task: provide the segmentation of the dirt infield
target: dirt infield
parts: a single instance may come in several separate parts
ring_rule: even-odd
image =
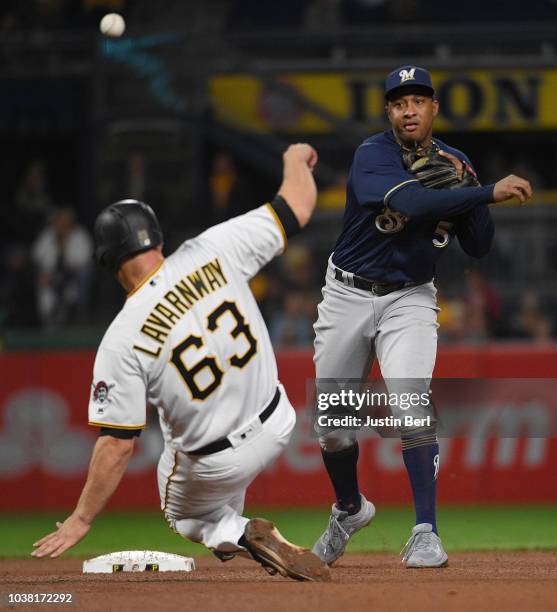
[[[6,593],[72,593],[73,605],[48,605],[49,609],[76,608],[81,611],[116,610],[156,610],[239,611],[253,610],[276,611],[317,610],[321,612],[364,609],[397,611],[466,610],[557,610],[557,551],[552,552],[480,553],[451,554],[449,567],[438,570],[405,570],[393,554],[346,555],[332,571],[332,583],[300,583],[278,577],[271,577],[250,561],[239,559],[224,564],[213,558],[202,557],[197,560],[198,569],[191,574],[156,573],[97,575],[82,575],[80,560],[0,560],[0,580],[1,606],[7,606]],[[38,604],[26,605],[18,604],[13,609],[36,609]]]

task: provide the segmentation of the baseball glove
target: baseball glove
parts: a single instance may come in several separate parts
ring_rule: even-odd
[[[462,176],[460,177],[454,165],[450,159],[439,154],[440,148],[434,144],[426,151],[410,150],[403,151],[403,161],[406,167],[420,182],[424,187],[440,189],[445,188],[451,189],[465,187],[479,186],[480,184],[470,166],[462,161]]]

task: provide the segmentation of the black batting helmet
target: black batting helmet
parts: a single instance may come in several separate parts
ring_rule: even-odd
[[[117,270],[121,262],[126,258],[159,246],[163,243],[163,237],[158,220],[154,212],[148,204],[132,199],[125,199],[112,204],[106,208],[98,215],[94,226],[95,248],[95,256],[97,263],[113,272]]]

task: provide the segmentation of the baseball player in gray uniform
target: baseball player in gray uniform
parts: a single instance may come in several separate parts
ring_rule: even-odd
[[[348,181],[343,228],[330,259],[315,329],[315,362],[318,394],[327,392],[331,380],[354,379],[365,381],[376,356],[389,393],[415,393],[427,398],[418,416],[429,417],[429,425],[400,427],[403,459],[411,485],[417,520],[402,556],[406,567],[441,567],[449,560],[438,535],[435,512],[439,454],[434,413],[427,399],[435,361],[437,340],[437,316],[436,289],[433,283],[435,263],[456,235],[464,252],[478,258],[488,254],[495,228],[487,205],[517,197],[523,204],[532,194],[529,182],[512,174],[494,184],[479,186],[470,160],[463,153],[432,137],[432,124],[439,108],[428,71],[415,66],[403,66],[388,75],[385,86],[386,112],[392,128],[366,139],[355,153]],[[341,556],[351,535],[371,522],[376,508],[360,493],[357,476],[358,445],[355,430],[338,429],[320,433],[323,460],[337,497],[327,528],[312,550],[329,565]],[[432,158],[436,167],[423,173]]]
[[[89,407],[89,424],[99,429],[86,483],[74,512],[55,531],[35,543],[34,557],[56,557],[81,540],[118,485],[133,451],[134,441],[145,425],[147,404],[157,409],[165,448],[158,463],[158,478],[161,507],[170,526],[181,536],[205,545],[224,561],[240,553],[259,561],[267,571],[301,580],[328,581],[329,569],[314,553],[287,542],[270,521],[243,517],[245,490],[258,474],[274,462],[289,441],[295,422],[295,412],[278,378],[276,362],[267,330],[248,283],[262,267],[286,248],[288,238],[307,223],[315,207],[316,189],[312,173],[318,154],[307,143],[290,146],[284,155],[284,180],[273,202],[212,228],[184,244],[169,257],[162,256],[162,234],[155,214],[148,205],[134,200],[119,201],[102,211],[95,223],[96,255],[98,262],[113,273],[128,294],[124,306],[109,327],[97,351]]]

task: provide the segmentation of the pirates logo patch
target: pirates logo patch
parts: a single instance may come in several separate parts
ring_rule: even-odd
[[[114,383],[109,385],[104,381],[99,381],[93,388],[93,400],[95,403],[104,404],[109,401],[109,394],[110,390],[114,387]]]

